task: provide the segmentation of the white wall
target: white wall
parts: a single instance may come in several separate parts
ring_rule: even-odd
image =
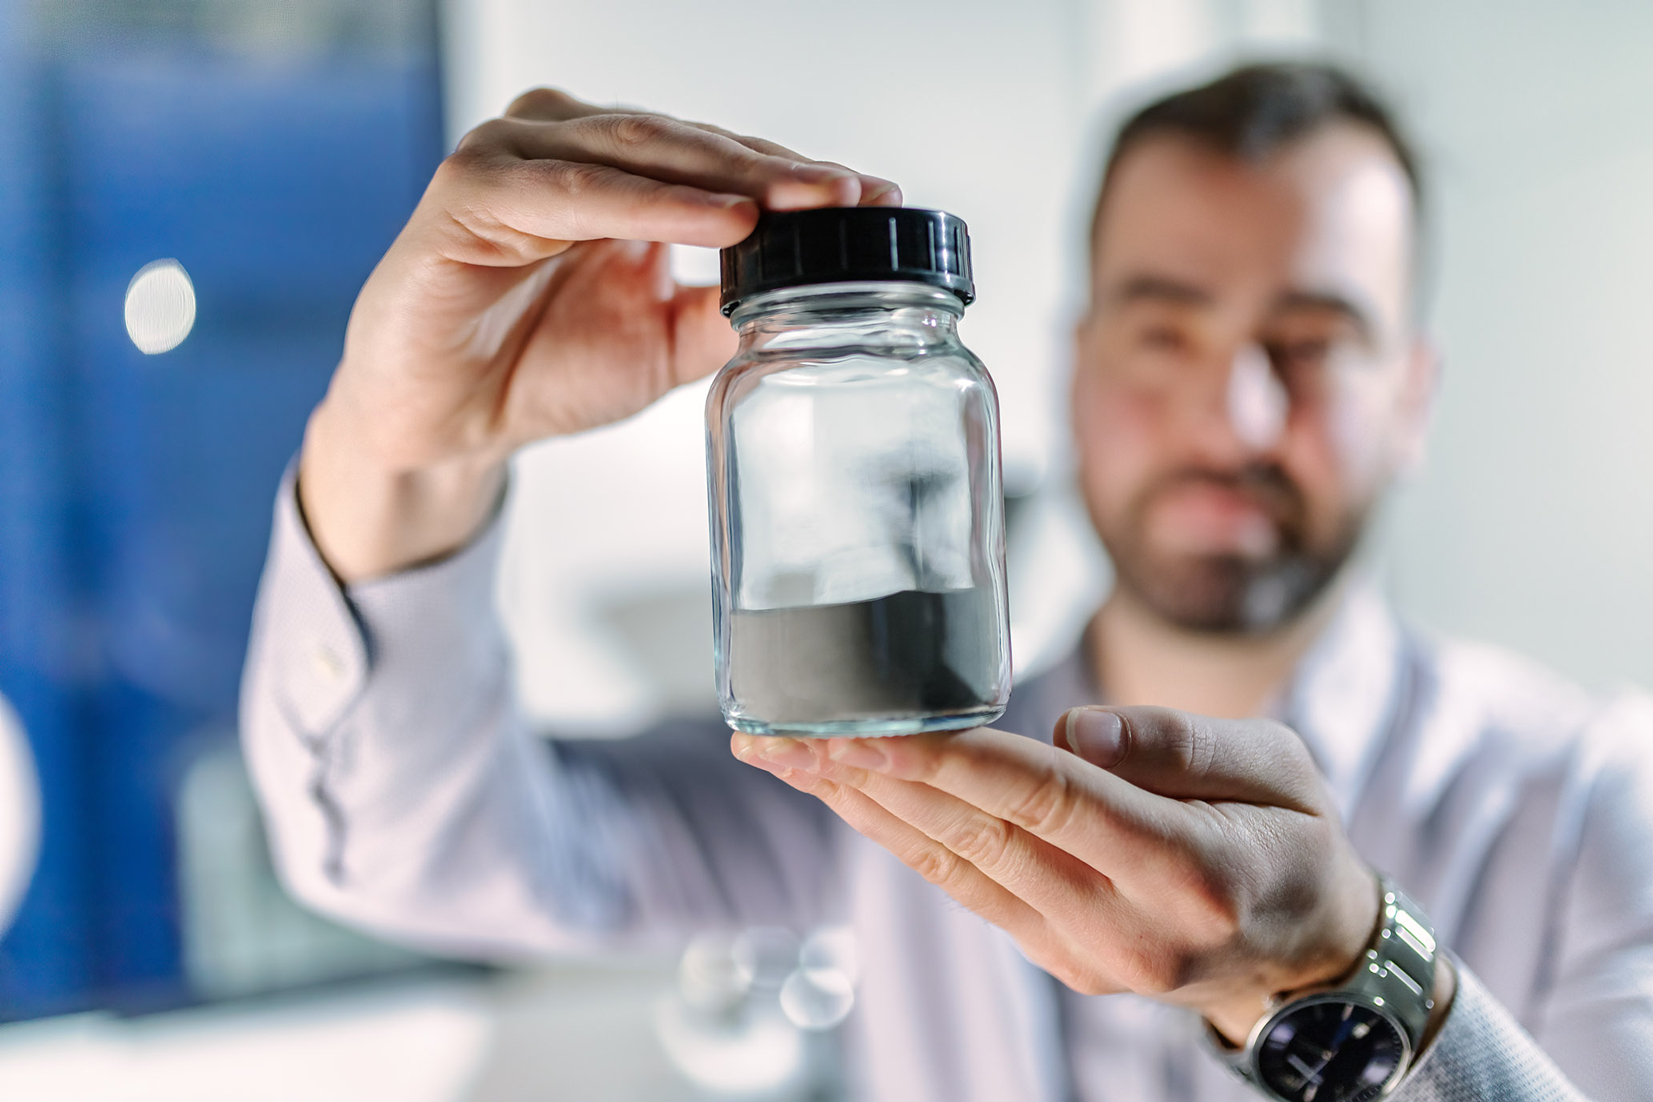
[[[962,331],[994,372],[1002,395],[1007,471],[1025,483],[1061,467],[1066,331],[1082,271],[1081,231],[1105,122],[1149,86],[1168,85],[1248,53],[1281,54],[1328,45],[1370,66],[1417,126],[1440,180],[1447,263],[1437,316],[1448,368],[1434,460],[1391,518],[1386,563],[1403,605],[1425,622],[1518,645],[1584,678],[1653,677],[1653,630],[1627,611],[1653,607],[1653,512],[1646,506],[1653,438],[1636,427],[1653,389],[1646,261],[1653,225],[1641,196],[1653,193],[1652,68],[1637,64],[1653,17],[1628,4],[1428,3],[1418,0],[849,0],[826,6],[740,0],[601,2],[592,0],[449,0],[449,118],[456,136],[533,84],[555,84],[594,101],[636,104],[752,132],[899,180],[910,204],[952,209],[971,224],[980,293]],[[711,704],[700,386],[692,387],[625,425],[535,448],[520,461],[502,598],[522,659],[527,705],[543,719],[577,727],[624,729],[664,710]],[[1097,572],[1085,552],[1054,538],[1035,540],[1012,570],[1018,665],[1037,664],[1070,627]],[[710,257],[684,255],[681,271],[712,281]],[[1059,508],[1041,528],[1064,529]]]
[[[1511,645],[1594,686],[1629,680],[1653,687],[1653,435],[1646,426],[1653,403],[1653,17],[1653,6],[1630,2],[1359,0],[1327,12],[1332,36],[1392,91],[1420,136],[1435,182],[1442,251],[1435,319],[1446,369],[1429,468],[1397,503],[1388,543],[1392,589],[1404,606],[1430,625]]]
[[[964,324],[965,339],[994,370],[1003,400],[1006,464],[1022,480],[1038,478],[1052,431],[1049,400],[1060,355],[1061,228],[1057,217],[1071,179],[1078,111],[1071,92],[1071,18],[1061,0],[1027,0],[1023,3],[847,0],[825,7],[742,0],[690,4],[482,1],[468,5],[470,61],[459,64],[453,99],[456,130],[488,115],[530,84],[551,83],[594,101],[636,104],[757,134],[900,181],[909,204],[945,208],[966,217],[972,231],[979,295]],[[624,726],[658,709],[709,700],[709,623],[701,403],[704,387],[694,387],[631,423],[586,439],[555,442],[523,457],[509,559],[507,607],[525,659],[524,691],[534,712],[572,722]],[[689,265],[711,282],[716,270],[700,256]]]

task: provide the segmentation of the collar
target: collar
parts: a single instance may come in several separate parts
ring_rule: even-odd
[[[1298,731],[1312,754],[1345,821],[1352,813],[1401,702],[1403,666],[1402,634],[1391,612],[1368,579],[1354,579],[1327,626],[1298,664],[1291,679],[1268,714]],[[1060,714],[1076,704],[1106,701],[1083,641],[1060,662],[1016,690],[1002,727],[1047,740]]]
[[[1300,734],[1315,759],[1346,822],[1351,815],[1402,700],[1404,666],[1402,633],[1392,613],[1368,579],[1356,579],[1329,624],[1300,662],[1272,714]]]

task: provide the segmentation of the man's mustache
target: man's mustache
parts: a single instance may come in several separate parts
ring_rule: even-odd
[[[1162,494],[1191,485],[1222,489],[1242,496],[1258,504],[1276,521],[1291,524],[1303,518],[1305,507],[1305,494],[1279,465],[1271,463],[1253,463],[1234,470],[1221,470],[1203,467],[1186,467],[1168,473],[1152,482],[1141,498],[1145,505]]]

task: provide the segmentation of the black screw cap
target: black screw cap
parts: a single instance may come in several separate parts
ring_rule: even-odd
[[[968,229],[964,221],[946,212],[913,208],[853,207],[762,213],[754,231],[742,242],[721,250],[721,311],[728,316],[743,300],[764,292],[791,287],[840,282],[918,282],[950,290],[968,305],[974,298]]]

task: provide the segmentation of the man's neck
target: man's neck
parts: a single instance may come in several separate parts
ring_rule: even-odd
[[[1344,585],[1334,584],[1297,618],[1267,633],[1225,634],[1194,631],[1166,620],[1123,587],[1117,587],[1087,629],[1095,674],[1110,704],[1165,706],[1212,716],[1243,717],[1264,714],[1287,684],[1294,668],[1324,628],[1340,600]]]

